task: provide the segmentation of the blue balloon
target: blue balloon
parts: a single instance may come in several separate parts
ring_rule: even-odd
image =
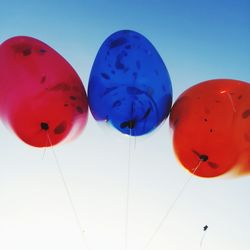
[[[95,120],[107,122],[121,132],[128,135],[137,136],[143,135],[153,130],[167,118],[172,104],[172,88],[170,78],[164,62],[152,44],[142,35],[134,31],[125,30],[114,33],[106,39],[100,48],[97,54],[91,71],[88,88],[89,106]]]

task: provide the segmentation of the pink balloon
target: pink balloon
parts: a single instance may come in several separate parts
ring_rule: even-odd
[[[85,90],[81,80],[70,64],[59,54],[53,49],[44,43],[32,37],[19,36],[8,39],[0,45],[0,85],[1,89],[0,96],[0,113],[1,117],[6,124],[10,126],[19,138],[30,145],[38,147],[44,147],[54,145],[60,142],[66,138],[71,139],[76,137],[82,131],[86,124],[88,111],[87,98]]]

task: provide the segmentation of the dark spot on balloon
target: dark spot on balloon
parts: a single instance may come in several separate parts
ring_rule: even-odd
[[[112,106],[113,108],[121,106],[121,102],[122,101],[118,100],[116,101],[112,104]]]
[[[66,103],[65,102],[64,107],[68,107],[69,105],[70,104]]]
[[[149,115],[151,112],[151,108],[148,108],[143,117],[143,119],[146,119]]]
[[[29,56],[32,52],[30,48],[25,48],[23,51],[23,56]]]
[[[126,69],[125,67],[123,71],[125,72],[123,73],[127,73],[129,69],[128,67]]]
[[[66,127],[66,122],[65,121],[61,122],[54,130],[54,133],[57,134],[61,134],[65,131]]]
[[[208,121],[205,117],[204,121],[207,122]]]
[[[130,120],[128,121],[122,122],[120,125],[121,128],[126,128],[133,129],[135,127],[136,121],[134,120]]]
[[[77,105],[76,109],[78,113],[83,114],[84,111],[83,111],[82,107],[78,106]]]
[[[221,103],[222,102],[218,100],[214,101],[217,103]]]
[[[123,70],[125,66],[124,65],[121,61],[122,57],[121,55],[118,55],[116,59],[115,66],[118,70]]]
[[[77,99],[76,96],[70,96],[70,99],[74,101],[78,100]]]
[[[61,91],[59,90],[64,91],[69,91],[71,89],[70,85],[69,85],[65,83],[59,83],[49,89],[51,91]]]
[[[120,125],[121,128],[126,128],[128,126],[128,122],[122,122]]]
[[[213,131],[213,129],[210,129],[210,133],[214,132]]]
[[[206,162],[208,160],[208,156],[206,155],[201,154],[199,157],[201,161]]]
[[[109,80],[110,78],[110,76],[106,73],[101,73],[101,75],[104,79]]]
[[[50,128],[49,127],[48,123],[44,122],[41,122],[40,125],[41,129],[46,131]]]
[[[130,48],[131,50],[131,45],[126,45],[125,48],[129,50]]]
[[[40,83],[43,84],[46,80],[46,76],[42,76]]]
[[[244,96],[240,95],[238,97],[239,100],[243,98],[242,97]]]
[[[46,50],[42,48],[42,49],[39,50],[40,53],[43,54],[47,52]]]
[[[244,119],[248,119],[246,118],[250,117],[250,109],[245,110],[242,114],[242,118]]]
[[[208,162],[208,165],[213,168],[216,169],[219,167],[216,163],[210,162]]]
[[[202,98],[199,96],[196,98],[199,100]]]
[[[110,72],[113,74],[115,74],[115,71],[113,70]]]
[[[126,43],[128,41],[124,38],[122,37],[120,38],[119,38],[111,42],[109,46],[111,50],[112,49],[122,45]]]
[[[136,61],[136,66],[139,71],[141,67],[141,64],[139,60]]]
[[[128,54],[126,51],[123,51],[123,55],[126,57]]]
[[[200,153],[197,151],[196,150],[192,150],[192,151],[196,156],[200,157]]]
[[[113,91],[117,89],[119,87],[109,87],[111,88],[106,88],[104,92],[103,91],[103,96],[108,94]]]
[[[127,87],[127,90],[128,94],[135,95],[139,95],[145,93],[139,89],[135,87]]]

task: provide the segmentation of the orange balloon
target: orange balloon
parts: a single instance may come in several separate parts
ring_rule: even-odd
[[[226,173],[234,167],[237,163],[241,148],[235,143],[236,139],[233,132],[236,113],[242,103],[234,101],[237,97],[243,94],[245,89],[246,83],[241,81],[224,79],[217,79],[203,82],[195,85],[184,92],[177,100],[173,106],[170,116],[170,125],[173,130],[173,143],[175,152],[182,165],[190,172],[201,177],[215,177]]]

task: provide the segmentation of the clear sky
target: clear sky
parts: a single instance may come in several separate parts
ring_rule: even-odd
[[[250,82],[250,2],[246,0],[174,1],[164,0],[118,0],[24,1],[0,0],[0,43],[13,36],[26,35],[35,37],[50,45],[65,57],[77,71],[87,88],[89,75],[94,58],[102,42],[112,33],[121,29],[132,29],[146,36],[154,45],[162,57],[169,71],[174,91],[174,100],[187,88],[201,81],[216,78],[230,78]],[[104,128],[95,122],[90,114],[87,126],[81,135],[73,142],[54,147],[57,158],[65,177],[84,235],[84,240],[75,221],[74,215],[57,168],[55,158],[51,149],[44,150],[31,147],[20,141],[14,134],[1,124],[0,133],[0,249],[9,250],[56,250],[84,250],[121,250],[125,249],[124,237],[129,139],[120,134]],[[199,250],[203,232],[203,227],[206,223],[209,227],[201,249],[212,250],[248,250],[250,246],[249,230],[250,226],[250,175],[235,179],[218,178],[212,179],[192,178],[152,241],[148,249],[157,250]],[[127,250],[145,250],[146,243],[190,176],[181,166],[176,159],[172,147],[171,135],[168,120],[152,134],[131,141],[131,171]]]

